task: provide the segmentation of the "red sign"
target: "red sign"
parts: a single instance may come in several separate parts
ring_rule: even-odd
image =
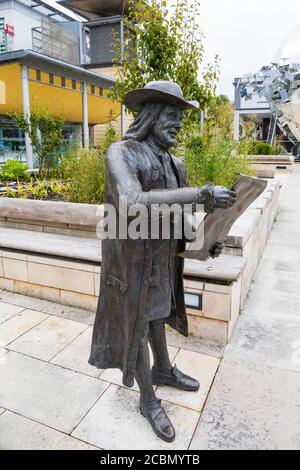
[[[6,34],[14,36],[14,27],[12,25],[6,24],[5,29]]]

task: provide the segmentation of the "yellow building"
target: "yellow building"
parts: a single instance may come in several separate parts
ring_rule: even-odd
[[[32,107],[36,103],[41,107],[47,107],[54,115],[62,114],[66,123],[66,130],[72,138],[83,136],[83,143],[86,148],[91,141],[92,134],[91,129],[94,125],[107,123],[111,115],[117,117],[120,113],[120,104],[107,96],[115,84],[114,80],[108,77],[62,61],[28,50],[3,53],[0,56],[0,156],[5,157],[12,155],[15,159],[16,155],[26,151],[26,159],[29,166],[33,164],[32,149],[27,135],[22,137],[22,132],[18,129],[13,127],[13,123],[7,118],[11,111],[16,110],[23,111],[25,115],[29,114]]]

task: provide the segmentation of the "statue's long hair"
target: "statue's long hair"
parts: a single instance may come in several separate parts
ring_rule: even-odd
[[[164,105],[159,103],[146,103],[140,110],[124,136],[124,140],[131,139],[141,141],[147,138],[148,135],[150,134],[153,123],[158,119],[162,109]]]

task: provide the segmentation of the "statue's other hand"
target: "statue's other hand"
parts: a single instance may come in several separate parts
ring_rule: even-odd
[[[225,247],[223,243],[222,242],[218,242],[211,248],[210,253],[210,255],[212,258],[216,258],[220,256]]]
[[[222,186],[215,186],[213,190],[214,197],[215,199],[215,203],[217,208],[224,208],[224,209],[232,207],[234,203],[235,203],[237,199],[237,195],[235,191],[229,189]]]

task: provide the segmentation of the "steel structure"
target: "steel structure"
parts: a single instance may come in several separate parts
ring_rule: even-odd
[[[245,99],[246,101],[252,99],[253,94],[258,94],[259,97],[264,97],[270,106],[271,118],[267,142],[273,145],[275,138],[277,125],[294,147],[294,154],[300,157],[300,64],[288,64],[284,65],[274,64],[263,67],[258,73],[246,75],[240,79],[239,85],[241,97]]]

